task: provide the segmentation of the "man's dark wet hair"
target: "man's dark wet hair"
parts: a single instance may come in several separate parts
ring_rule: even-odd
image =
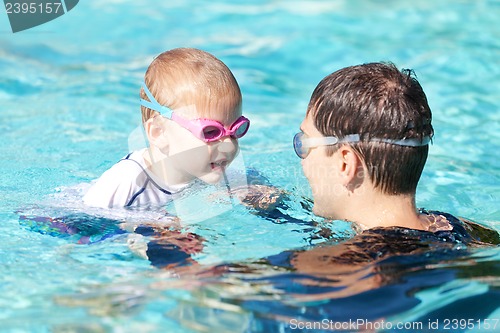
[[[325,77],[318,85],[312,95],[307,112],[312,114],[316,128],[325,136],[335,136],[341,138],[350,134],[360,134],[361,142],[349,143],[365,163],[369,176],[375,187],[385,193],[394,195],[415,193],[418,183],[428,155],[428,145],[412,147],[380,142],[368,142],[372,138],[378,138],[398,140],[409,138],[422,138],[433,135],[433,128],[431,124],[432,115],[426,96],[413,71],[406,69],[399,71],[393,63],[369,63],[341,69]],[[332,155],[339,146],[330,146],[326,153]]]

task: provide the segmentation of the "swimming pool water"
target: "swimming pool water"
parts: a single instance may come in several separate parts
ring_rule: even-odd
[[[185,1],[144,3],[126,0],[104,1],[81,1],[71,12],[42,26],[12,35],[5,13],[0,13],[0,243],[0,331],[10,332],[197,332],[293,332],[292,319],[342,321],[350,316],[395,322],[435,321],[455,318],[480,320],[500,318],[498,295],[500,250],[493,248],[464,252],[457,247],[458,255],[416,256],[405,261],[401,258],[347,274],[339,286],[368,286],[374,276],[391,279],[386,285],[341,296],[336,288],[318,286],[286,267],[283,252],[326,241],[317,231],[331,230],[330,242],[350,235],[349,224],[338,222],[328,224],[299,205],[311,194],[290,143],[305,113],[310,94],[322,77],[344,66],[374,61],[393,61],[398,67],[413,68],[426,92],[433,114],[436,134],[417,194],[417,203],[421,207],[449,212],[500,230],[500,161],[498,152],[500,147],[500,62],[500,1],[422,1],[411,3],[396,1]],[[165,50],[182,46],[197,47],[213,53],[229,66],[240,84],[244,98],[244,114],[252,120],[252,128],[241,143],[245,165],[261,171],[274,185],[294,193],[288,213],[299,221],[273,220],[249,213],[243,206],[194,226],[189,230],[205,238],[204,250],[194,257],[201,265],[179,276],[155,268],[130,250],[125,233],[86,245],[76,244],[75,238],[54,237],[20,224],[18,212],[78,211],[76,202],[59,198],[58,207],[51,198],[61,188],[90,182],[127,153],[127,137],[139,123],[138,90],[144,71],[154,56]],[[456,331],[478,332],[477,325]]]

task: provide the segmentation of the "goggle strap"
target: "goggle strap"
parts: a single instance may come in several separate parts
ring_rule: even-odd
[[[318,137],[301,139],[302,147],[306,148],[310,148],[319,146],[328,145],[333,145],[339,142],[339,138],[331,136],[329,137]]]
[[[341,143],[352,143],[359,142],[361,141],[360,136],[359,134],[350,134],[345,136],[341,139],[338,139],[338,142]]]
[[[415,147],[423,146],[428,145],[431,141],[431,136],[426,136],[421,139],[417,138],[409,138],[397,140],[392,139],[374,138],[370,138],[368,142],[380,142],[385,143],[402,146]],[[346,143],[350,142],[353,143],[362,141],[359,134],[352,134],[348,135],[337,141],[340,143]],[[329,138],[335,138],[333,137],[326,137]]]
[[[430,136],[426,136],[421,139],[415,138],[408,138],[399,140],[385,139],[376,138],[372,138],[368,141],[373,142],[380,142],[387,143],[395,145],[411,147],[418,147],[427,145],[431,142],[431,138]]]
[[[169,119],[172,117],[172,113],[173,111],[169,108],[158,103],[144,82],[142,82],[142,87],[143,89],[150,101],[144,100],[145,99],[140,99],[140,104],[143,106],[159,112],[161,113],[161,115]]]
[[[302,147],[309,148],[318,146],[323,145],[333,145],[339,143],[354,143],[362,141],[359,134],[351,134],[344,136],[341,140],[333,136],[314,138],[310,138],[302,139]],[[430,136],[426,136],[421,139],[415,138],[409,138],[397,140],[390,139],[376,138],[370,138],[367,142],[379,142],[402,146],[415,147],[424,146],[429,144],[432,140]]]

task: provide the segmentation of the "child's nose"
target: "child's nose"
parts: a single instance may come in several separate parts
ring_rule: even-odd
[[[229,136],[219,141],[217,148],[219,152],[226,153],[232,153],[236,150],[238,146],[238,142],[237,140]]]

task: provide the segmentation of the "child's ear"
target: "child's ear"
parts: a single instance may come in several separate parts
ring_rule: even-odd
[[[168,139],[164,134],[165,124],[158,118],[162,117],[154,117],[145,122],[144,126],[147,137],[150,144],[155,146],[161,150],[163,150],[168,147]]]

